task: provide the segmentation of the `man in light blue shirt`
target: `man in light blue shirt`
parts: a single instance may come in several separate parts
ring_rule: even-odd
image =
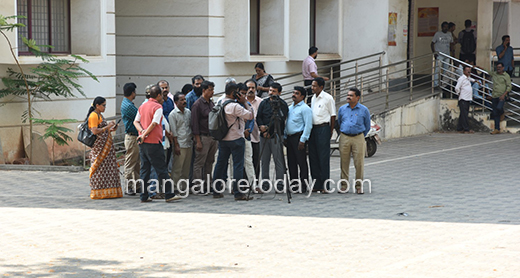
[[[365,143],[365,137],[370,130],[371,126],[370,113],[367,107],[359,103],[361,92],[356,88],[350,88],[347,94],[347,103],[341,107],[338,112],[338,123],[341,131],[339,144],[341,171],[341,178],[348,181],[349,177],[350,158],[352,154],[356,171],[356,179],[355,183],[356,193],[363,194],[360,181],[363,180],[364,170],[364,160],[366,144]],[[337,193],[347,193],[349,185],[342,183],[341,191]]]
[[[306,89],[297,85],[294,89],[292,97],[293,103],[289,108],[287,121],[284,133],[286,141],[288,165],[289,173],[291,182],[290,187],[293,192],[306,193],[308,186],[310,191],[311,190],[308,178],[308,166],[306,150],[306,146],[312,129],[313,119],[312,109],[305,103]],[[294,180],[300,180],[299,186]],[[300,175],[298,175],[298,167],[300,171]]]

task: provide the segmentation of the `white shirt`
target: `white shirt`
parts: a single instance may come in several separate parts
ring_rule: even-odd
[[[183,113],[177,106],[168,116],[170,125],[170,131],[173,135],[173,137],[177,137],[178,145],[179,143],[180,148],[192,148],[192,142],[191,119],[191,111],[187,108],[185,108]]]
[[[465,75],[462,75],[458,80],[455,88],[455,92],[459,94],[459,100],[463,100],[470,101],[472,100],[473,91],[472,90],[471,82],[474,82],[474,79],[470,78]]]
[[[318,125],[322,124],[327,123],[331,124],[329,119],[333,116],[336,116],[336,109],[335,102],[332,96],[325,91],[321,91],[321,92],[317,98],[316,95],[312,95],[311,103],[311,107],[313,114],[313,125]]]

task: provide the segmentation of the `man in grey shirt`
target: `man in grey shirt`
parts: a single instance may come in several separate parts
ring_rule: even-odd
[[[448,55],[450,55],[450,48],[453,41],[452,35],[448,31],[448,22],[442,22],[441,27],[442,31],[436,32],[432,40],[431,45],[431,49],[433,53],[438,52]],[[434,77],[434,87],[439,87],[439,75],[441,64],[444,72],[448,70],[449,63],[449,59],[441,55],[435,54],[436,61]]]
[[[173,136],[173,147],[175,159],[174,160],[172,170],[172,179],[177,189],[183,193],[185,192],[189,183],[189,176],[192,157],[192,141],[191,118],[191,112],[187,107],[187,102],[184,94],[177,92],[174,96],[175,108],[169,115],[170,131]],[[178,182],[182,179],[187,182]]]

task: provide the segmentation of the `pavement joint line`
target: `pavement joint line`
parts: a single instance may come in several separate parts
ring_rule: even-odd
[[[38,198],[50,198],[57,199],[55,198],[66,199],[86,199],[90,200],[87,195],[87,197],[83,197],[65,196],[53,196],[45,195],[47,196],[37,195],[0,195],[0,197],[19,197]]]
[[[500,142],[509,141],[520,139],[520,137],[515,137],[517,138],[510,138],[492,141],[481,143],[476,144],[457,147],[452,148],[448,149],[444,149],[430,152],[417,154],[401,157],[385,160],[369,163],[367,163],[363,166],[368,166],[375,165],[383,163],[396,161],[401,160],[429,155],[431,154],[435,154],[452,151],[457,150],[479,146],[496,143]]]

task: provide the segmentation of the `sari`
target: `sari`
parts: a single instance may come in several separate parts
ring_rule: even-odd
[[[107,131],[97,134],[97,138],[91,150],[90,155],[91,166],[89,171],[90,185],[91,189],[90,198],[93,199],[119,198],[123,196],[122,192],[120,176],[116,160],[115,149],[114,149],[112,136],[110,132]],[[108,125],[104,118],[101,118],[101,123],[99,123],[98,128],[102,128]],[[94,114],[94,118],[97,114],[92,111],[91,115]]]

